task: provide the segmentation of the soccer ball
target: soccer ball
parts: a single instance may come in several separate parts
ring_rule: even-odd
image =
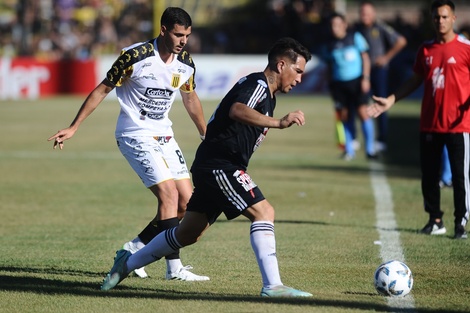
[[[378,293],[384,296],[397,297],[403,297],[407,295],[411,290],[413,286],[413,278],[412,273],[408,266],[404,263],[400,261],[395,260],[391,260],[380,265],[376,270],[374,274],[374,285]]]

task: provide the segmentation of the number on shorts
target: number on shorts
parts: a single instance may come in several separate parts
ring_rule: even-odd
[[[185,164],[185,161],[183,156],[180,150],[175,150],[175,152],[179,158],[179,160],[181,164]]]

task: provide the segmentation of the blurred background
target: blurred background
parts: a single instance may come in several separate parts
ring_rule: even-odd
[[[344,13],[351,25],[358,20],[358,8],[360,1],[344,0],[176,0],[169,1],[156,0],[0,0],[0,99],[33,98],[59,93],[86,94],[103,79],[105,73],[123,47],[155,37],[158,33],[161,13],[168,6],[178,6],[187,10],[193,20],[192,34],[187,48],[195,59],[201,84],[207,86],[211,76],[224,77],[227,82],[218,82],[219,88],[203,89],[201,95],[217,97],[225,91],[233,80],[232,76],[239,75],[253,68],[250,64],[260,64],[262,69],[265,64],[265,55],[272,43],[279,37],[290,36],[299,40],[315,54],[328,35],[326,17],[333,11]],[[391,88],[410,73],[416,50],[422,41],[432,38],[433,34],[429,13],[430,0],[409,1],[375,1],[379,17],[407,38],[409,44],[393,61],[391,75]],[[306,83],[295,92],[307,93],[325,92],[321,60],[314,59],[310,66]],[[455,0],[458,18],[457,31],[468,34],[470,29],[470,1]],[[216,63],[221,71],[226,67],[247,68],[241,71],[232,71],[229,77],[212,72],[204,73],[207,67]],[[83,80],[84,75],[96,77],[79,86],[75,84]]]

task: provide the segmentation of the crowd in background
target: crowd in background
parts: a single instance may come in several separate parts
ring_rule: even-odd
[[[115,54],[120,48],[135,42],[147,39],[153,36],[153,27],[151,1],[145,0],[45,0],[4,0],[0,5],[0,56],[31,56],[50,59],[65,59],[70,58],[85,59],[105,54]]]
[[[152,0],[3,0],[0,4],[0,57],[31,56],[55,60],[68,58],[85,59],[107,54],[116,55],[122,47],[154,37]],[[314,52],[327,35],[326,17],[335,10],[333,0],[260,0],[252,1],[247,6],[230,11],[207,25],[193,27],[193,33],[187,47],[191,53],[230,53],[234,54],[265,53],[273,41],[282,36],[291,36],[302,42]],[[386,21],[408,39],[407,51],[416,51],[417,45],[424,40],[427,33],[423,25],[411,25],[404,22],[399,15],[394,20]]]

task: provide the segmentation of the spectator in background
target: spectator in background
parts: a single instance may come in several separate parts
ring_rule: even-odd
[[[447,147],[445,146],[444,145],[443,149],[441,167],[441,178],[439,182],[440,189],[441,188],[448,187],[452,187],[452,177],[450,161],[449,159]]]
[[[337,132],[341,132],[344,128],[345,141],[343,159],[350,160],[355,157],[355,150],[353,144],[353,130],[355,121],[354,117],[356,110],[360,118],[364,138],[366,154],[367,158],[376,158],[374,143],[374,129],[373,120],[367,115],[366,108],[369,98],[368,94],[370,90],[370,60],[367,52],[368,48],[367,42],[362,35],[358,32],[348,30],[348,26],[344,16],[335,12],[330,18],[330,24],[332,37],[323,48],[321,54],[328,66],[330,92],[333,99],[337,116],[342,123],[342,129],[337,127]],[[338,134],[340,139],[342,134]]]
[[[386,97],[389,92],[388,88],[389,62],[407,45],[407,40],[392,28],[381,21],[377,20],[375,5],[370,1],[363,1],[360,6],[360,21],[356,26],[356,30],[360,32],[366,39],[369,45],[369,53],[371,61],[371,71],[370,75],[371,83],[371,90],[374,95],[381,97]],[[378,134],[376,146],[377,151],[385,151],[386,147],[388,127],[388,117],[386,112],[378,117]]]
[[[442,156],[444,145],[448,151],[452,174],[454,198],[454,239],[466,239],[468,235],[465,229],[470,215],[470,150],[470,70],[470,41],[456,34],[453,29],[456,19],[454,2],[447,0],[434,0],[431,6],[432,19],[435,29],[435,39],[422,44],[418,51],[413,69],[414,73],[397,91],[386,98],[373,96],[376,102],[368,108],[368,113],[372,116],[376,117],[393,106],[398,101],[413,92],[424,82],[424,95],[422,100],[420,122],[420,159],[422,176],[421,181],[424,206],[425,210],[429,215],[429,220],[420,233],[431,235],[441,235],[447,232],[442,218],[444,213],[440,206],[440,190],[439,185]]]

